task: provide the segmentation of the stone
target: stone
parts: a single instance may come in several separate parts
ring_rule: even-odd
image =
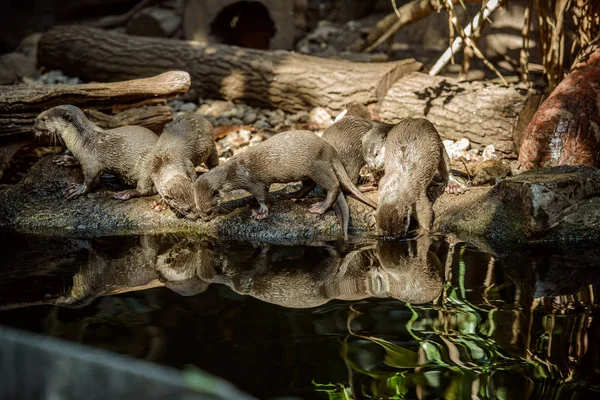
[[[459,236],[464,240],[471,238],[475,240],[500,243],[517,243],[524,244],[540,241],[552,241],[554,231],[559,229],[561,241],[567,238],[576,242],[600,234],[600,224],[583,212],[589,212],[584,206],[600,197],[600,170],[583,166],[560,166],[554,168],[534,170],[501,181],[490,190],[483,188],[472,188],[464,199],[452,200],[434,209],[436,216],[433,228],[448,232],[460,232]],[[587,219],[585,234],[578,230],[573,231],[571,236],[565,227],[568,221]]]
[[[320,129],[325,129],[333,123],[333,119],[329,113],[325,108],[320,107],[316,107],[311,110],[309,117],[309,123]]]
[[[476,166],[474,176],[472,182],[473,185],[494,184],[507,177],[511,172],[510,166],[506,163],[499,160],[488,160],[480,163]]]
[[[250,111],[246,113],[243,118],[243,122],[246,124],[251,124],[255,122],[257,118],[257,113],[253,112],[254,111]]]
[[[495,148],[493,144],[489,144],[491,145],[486,146],[483,151],[482,154],[483,161],[492,160],[499,158],[495,151]]]

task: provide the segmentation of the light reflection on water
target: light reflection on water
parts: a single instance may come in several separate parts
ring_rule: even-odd
[[[406,242],[359,240],[353,242],[295,246],[221,242],[206,238],[170,235],[80,240],[3,234],[1,239],[0,303],[0,323],[58,337],[181,368],[196,366],[228,379],[242,389],[261,397],[290,394],[305,398],[454,398],[593,398],[600,385],[596,383],[600,361],[596,295],[600,279],[598,251],[570,249],[562,254],[548,249],[495,251],[493,256],[465,243],[451,243],[426,237]]]

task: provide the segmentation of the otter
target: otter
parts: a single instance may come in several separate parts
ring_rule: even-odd
[[[345,115],[326,129],[322,134],[321,138],[329,143],[337,152],[353,184],[357,185],[359,180],[361,168],[366,164],[363,147],[364,147],[363,139],[367,134],[374,139],[380,136],[385,136],[394,125],[379,122],[371,121],[369,112],[365,106],[356,102],[352,102],[346,106]],[[307,181],[302,188],[293,194],[294,197],[304,197],[315,188],[316,184],[311,181]],[[359,190],[364,191],[374,190],[370,187],[359,187]]]
[[[106,130],[102,129],[87,119],[82,110],[72,105],[62,105],[48,109],[37,116],[35,123],[35,129],[38,135],[49,135],[62,141],[82,166],[84,177],[83,184],[72,184],[65,192],[65,199],[74,199],[89,192],[97,183],[102,173],[109,173],[120,177],[126,184],[137,185],[136,190],[127,190],[115,193],[114,197],[118,199],[126,199],[131,197],[156,194],[155,189],[149,175],[145,173],[149,168],[150,154],[158,139],[157,135],[148,129],[140,126],[127,126]]]
[[[413,118],[403,118],[396,125],[384,124],[388,125],[388,129],[371,130],[362,137],[362,147],[364,160],[376,179],[380,180],[384,173],[385,157],[385,145],[389,133],[394,126],[399,126],[399,129],[404,129],[403,126],[411,122]],[[464,184],[457,180],[451,171],[450,159],[442,143],[442,153],[444,160],[445,167],[448,172],[448,183],[445,188],[445,191],[452,194],[459,194],[464,192],[468,188]]]
[[[388,134],[385,143],[384,174],[379,183],[379,203],[376,213],[376,225],[380,234],[387,236],[402,235],[407,235],[411,217],[415,217],[420,227],[422,232],[428,232],[431,228],[433,217],[432,205],[427,196],[427,189],[437,170],[446,186],[451,185],[453,193],[465,190],[458,181],[450,179],[451,175],[449,159],[437,130],[431,122],[423,118],[409,118],[401,120]]]
[[[210,169],[218,166],[219,160],[216,145],[212,137],[212,126],[208,120],[195,113],[188,113],[180,116],[166,125],[153,150],[150,172],[152,181],[164,202],[173,209],[175,213],[191,219],[198,219],[194,199],[192,185],[198,176],[194,167],[204,163]]]
[[[351,181],[337,153],[333,147],[310,131],[286,131],[278,134],[261,143],[233,156],[228,162],[207,172],[198,178],[194,184],[194,195],[197,211],[203,219],[210,219],[214,214],[219,192],[240,189],[248,190],[258,202],[259,208],[252,213],[255,219],[260,220],[268,217],[268,198],[269,188],[272,183],[284,183],[310,180],[315,182],[327,192],[325,200],[311,205],[309,212],[323,214],[333,206],[345,236],[347,237],[349,209],[344,196],[340,189],[340,184],[360,201],[374,208],[378,205],[361,193]]]

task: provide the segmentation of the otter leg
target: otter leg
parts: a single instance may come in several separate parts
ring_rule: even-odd
[[[427,196],[426,191],[423,191],[417,199],[415,206],[415,212],[417,221],[419,224],[422,233],[428,233],[432,226],[433,218],[433,214],[432,205],[429,200]]]
[[[114,193],[113,198],[124,201],[127,200],[134,198],[143,196],[142,192],[141,194],[137,189],[131,189],[127,190],[121,191]]]
[[[466,185],[457,180],[453,175],[451,171],[451,166],[449,157],[445,149],[442,146],[442,156],[438,168],[439,173],[446,185],[445,190],[447,193],[454,194],[460,194],[466,191],[467,189]]]
[[[310,193],[316,186],[316,184],[313,180],[309,179],[302,181],[302,188],[294,192],[290,193],[290,198],[300,198],[304,197]]]
[[[309,210],[312,213],[323,214],[332,207],[338,196],[338,194],[341,190],[339,180],[331,167],[331,162],[327,162],[326,164],[320,163],[322,164],[316,166],[316,173],[310,178],[325,190],[327,194],[325,200],[322,202],[316,203],[311,206]]]
[[[340,189],[336,203],[332,206],[340,223],[341,228],[344,235],[344,239],[347,239],[348,235],[348,227],[349,223],[350,211],[347,203],[343,193]]]
[[[257,183],[246,189],[254,196],[257,201],[259,206],[258,210],[252,210],[252,217],[259,221],[268,217],[268,208],[267,204],[268,200],[268,186],[263,184]]]
[[[211,169],[218,166],[219,164],[219,158],[216,146],[213,146],[213,147],[208,158],[205,162],[206,167],[210,170]]]
[[[86,170],[85,166],[83,167],[84,177],[84,183],[79,185],[75,184],[70,185],[65,192],[65,199],[69,200],[77,198],[84,194],[88,193],[96,184],[100,176],[100,171],[94,171],[89,169],[89,166]]]
[[[155,186],[150,173],[143,173],[143,175],[138,181],[136,186],[136,190],[139,194],[139,196],[133,196],[136,197],[145,196],[149,196],[157,194],[157,190]]]

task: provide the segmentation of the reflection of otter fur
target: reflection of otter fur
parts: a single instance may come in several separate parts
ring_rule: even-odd
[[[449,159],[439,135],[432,123],[422,118],[409,118],[401,121],[390,131],[385,142],[385,173],[379,183],[379,196],[380,200],[376,215],[376,222],[379,233],[386,235],[407,235],[411,217],[415,217],[423,231],[428,231],[431,227],[433,220],[433,213],[432,206],[427,196],[427,188],[437,170],[445,183],[453,192],[457,193],[464,190],[463,186],[451,176]]]
[[[193,183],[197,177],[195,167],[203,163],[210,169],[217,166],[219,161],[216,146],[212,136],[212,125],[203,117],[195,113],[189,113],[178,117],[172,122],[166,125],[156,144],[152,158],[150,173],[157,190],[165,202],[177,213],[192,219],[197,219],[192,188]]]
[[[421,304],[430,302],[440,295],[443,289],[442,266],[437,256],[429,250],[431,242],[429,236],[424,235],[413,241],[400,241],[378,240],[376,253],[380,264],[380,269],[374,269],[370,274],[371,280],[385,283],[383,287],[390,295],[403,301],[415,304]]]
[[[268,202],[269,188],[272,183],[285,183],[312,180],[321,186],[327,193],[325,201],[311,205],[309,212],[323,214],[333,206],[341,225],[345,237],[347,235],[349,216],[349,208],[340,189],[340,184],[360,201],[374,208],[377,204],[361,193],[350,180],[336,151],[326,142],[310,131],[287,131],[276,135],[261,143],[233,156],[228,162],[207,172],[198,178],[194,185],[194,193],[197,210],[203,218],[208,219],[214,214],[219,191],[228,191],[236,189],[243,189],[249,191],[259,203],[259,209],[252,212],[256,219],[268,218]]]
[[[36,118],[35,127],[38,134],[48,134],[54,137],[60,137],[66,146],[82,166],[84,177],[84,183],[80,185],[73,185],[66,190],[66,199],[74,199],[90,191],[97,183],[102,173],[109,173],[120,177],[126,184],[137,185],[136,190],[123,191],[115,194],[115,198],[125,199],[136,196],[149,195],[155,194],[155,190],[149,176],[144,172],[148,170],[149,155],[158,138],[152,131],[140,126],[128,126],[107,130],[103,130],[87,119],[82,110],[72,105],[64,105],[51,108],[43,112]]]

